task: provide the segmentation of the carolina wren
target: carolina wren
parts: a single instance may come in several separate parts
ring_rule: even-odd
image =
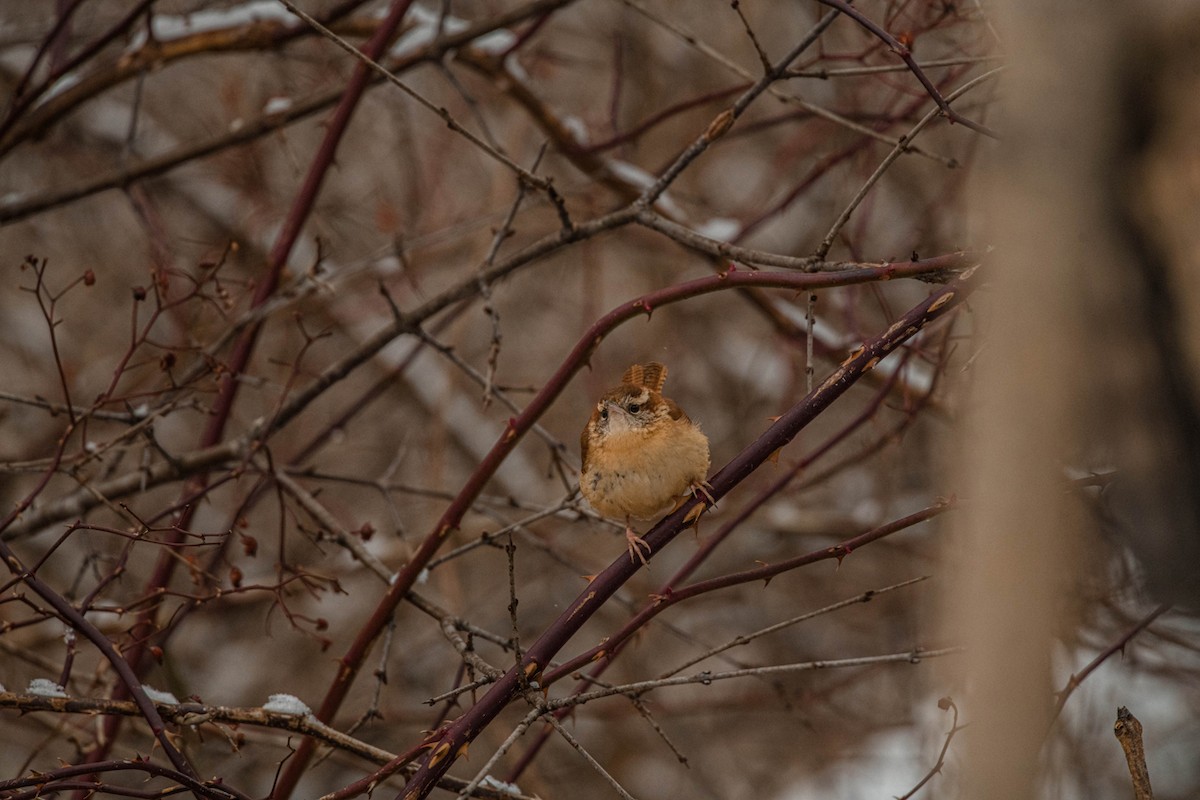
[[[667,375],[667,368],[659,362],[632,365],[623,375],[621,384],[607,392],[600,398],[581,436],[582,463],[580,490],[593,508],[604,516],[624,518],[631,561],[636,555],[645,565],[650,546],[632,530],[631,518],[649,519],[676,501],[677,508],[684,490],[701,493],[713,501],[704,482],[710,465],[708,439],[676,403],[660,394]]]

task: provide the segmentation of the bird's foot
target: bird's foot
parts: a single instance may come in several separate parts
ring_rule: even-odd
[[[690,485],[690,490],[693,496],[697,498],[701,495],[707,500],[706,505],[710,507],[715,507],[716,501],[711,492],[712,486],[706,481],[694,482]]]
[[[631,562],[636,558],[640,559],[643,565],[648,564],[646,557],[651,551],[650,545],[641,537],[634,532],[631,526],[627,524],[625,531]],[[646,555],[642,552],[643,547]]]
[[[699,517],[710,508],[715,506],[715,500],[711,493],[711,486],[705,481],[690,483],[690,490],[692,497],[701,501],[686,515],[684,523],[691,523],[697,540],[699,535]]]

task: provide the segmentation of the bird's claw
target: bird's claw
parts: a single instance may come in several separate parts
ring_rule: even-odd
[[[631,528],[626,528],[626,535],[631,562],[635,557],[639,558],[644,566],[648,564],[645,554],[643,556],[642,549],[644,548],[647,555],[651,552],[651,546],[641,537],[635,534]]]
[[[711,492],[712,486],[706,481],[696,482],[691,484],[690,489],[693,496],[698,499],[701,494],[707,500],[706,505],[710,507],[715,507],[716,501]]]

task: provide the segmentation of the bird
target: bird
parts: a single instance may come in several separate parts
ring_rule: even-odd
[[[623,518],[630,559],[639,558],[644,565],[651,548],[647,542],[633,531],[632,519],[649,519],[675,502],[676,510],[686,498],[680,497],[685,491],[706,496],[709,506],[714,501],[705,480],[710,466],[709,440],[674,400],[662,396],[668,367],[658,362],[631,365],[623,374],[620,385],[601,395],[581,435],[582,465],[579,488],[592,507],[604,517]]]

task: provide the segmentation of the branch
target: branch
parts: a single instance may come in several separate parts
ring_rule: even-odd
[[[958,654],[964,652],[965,648],[956,646],[929,650],[918,648],[907,651],[874,656],[821,660],[739,669],[720,672],[703,671],[694,675],[659,678],[609,687],[568,697],[560,701],[553,701],[547,704],[548,709],[579,705],[595,700],[616,695],[639,696],[651,690],[667,687],[699,684],[706,686],[718,681],[748,677],[878,665],[894,663],[918,664],[925,659]]]
[[[662,598],[669,597],[682,582],[695,573],[721,543],[760,507],[790,484],[794,479],[866,422],[873,418],[890,391],[901,370],[896,369],[872,401],[852,420],[759,492],[730,519],[724,522],[715,534],[708,538],[680,569],[659,587],[639,613],[615,634],[615,638],[626,640],[642,624],[637,620],[638,615],[657,613],[651,610],[660,603]],[[573,692],[577,694],[584,691],[613,664],[616,656],[624,648],[618,646],[606,648],[605,658],[595,664],[587,675],[581,676]],[[508,779],[513,782],[521,775],[549,739],[549,730],[542,729],[508,774]],[[910,411],[902,425],[908,424],[915,417]],[[564,718],[571,709],[563,709],[557,713]],[[923,400],[927,400],[933,389],[932,385]],[[542,683],[548,683],[551,676],[547,674]]]
[[[1118,740],[1125,754],[1133,786],[1135,800],[1153,800],[1153,794],[1150,782],[1142,736],[1142,724],[1125,706],[1120,706],[1117,713],[1117,720],[1114,726],[1114,734]]]
[[[811,564],[830,559],[842,560],[853,552],[868,544],[933,518],[953,508],[951,501],[941,501],[929,507],[831,546],[779,562],[690,584],[663,594],[632,618],[615,634],[605,639],[602,643],[575,656],[545,673],[541,682],[549,685],[587,664],[602,659],[609,659],[618,651],[623,643],[647,622],[675,604],[702,594],[752,582],[761,581],[765,583],[786,572]]]
[[[829,251],[837,235],[870,190],[886,171],[906,150],[909,144],[938,114],[937,110],[931,110],[909,131],[883,160],[841,213],[825,236],[816,252],[817,257],[824,258]],[[946,102],[955,100],[975,87],[997,75],[1004,67],[997,67],[969,81],[951,94]]]
[[[398,572],[389,589],[340,661],[341,666],[316,715],[327,723],[339,709],[375,639],[382,633],[398,606],[448,536],[459,525],[464,514],[517,443],[585,365],[604,337],[624,322],[668,304],[714,292],[749,286],[788,288],[795,290],[849,285],[922,274],[929,268],[919,261],[905,264],[889,264],[828,274],[781,273],[729,271],[659,290],[617,307],[592,325],[583,335],[562,364],[519,416],[510,420],[503,434],[478,466],[407,564]],[[839,385],[835,380],[849,368],[845,365],[817,393],[830,401],[845,390],[857,377]],[[899,321],[892,328],[891,335],[907,330],[907,334],[890,341],[888,352],[925,324],[916,321],[910,331]],[[311,746],[306,741],[288,765],[298,771],[311,755]],[[936,295],[946,307],[955,305],[960,298],[958,289],[946,288]],[[856,377],[869,372],[876,362],[851,360]],[[943,312],[940,304],[932,309],[930,320]],[[559,236],[570,236],[576,232],[560,232]]]
[[[429,740],[430,751],[400,797],[413,800],[426,797],[436,783],[475,738],[492,721],[528,681],[540,680],[547,665],[581,626],[643,565],[621,555],[591,582],[588,587],[530,647],[521,665],[510,670],[468,712]],[[974,287],[961,279],[935,293],[900,318],[886,332],[868,342],[811,393],[778,419],[769,429],[709,480],[714,501],[720,499],[772,456],[876,364],[923,327],[958,305]],[[650,548],[649,557],[658,553],[694,519],[701,502],[693,498],[655,525],[644,537]],[[552,392],[561,379],[557,374],[541,393]],[[586,339],[577,348],[589,353],[595,342]],[[497,446],[502,446],[515,428],[510,422],[510,431]],[[559,372],[570,369],[570,360]]]
[[[1058,697],[1051,721],[1051,725],[1057,719],[1069,698],[1082,682],[1106,660],[1117,652],[1122,652],[1127,644],[1136,636],[1160,616],[1171,608],[1170,604],[1162,604],[1138,622],[1098,655],[1081,670],[1077,673],[1072,673],[1065,687],[1057,693]]]
[[[884,42],[897,55],[902,59],[938,106],[942,115],[947,117],[951,122],[956,122],[970,129],[994,139],[1000,138],[997,134],[985,126],[962,116],[952,109],[947,101],[936,88],[912,56],[910,50],[880,26],[868,18],[846,0],[817,0],[821,3],[837,10],[854,20]]]
[[[216,154],[231,147],[249,143],[331,107],[341,98],[344,90],[340,88],[312,97],[298,99],[287,109],[248,120],[236,130],[221,133],[195,143],[182,145],[167,152],[127,166],[123,165],[68,187],[53,189],[29,198],[19,198],[0,204],[0,225],[23,219],[39,212],[81,199],[106,190],[124,187],[142,180],[164,174],[191,161]],[[392,73],[401,72],[426,62],[439,60],[446,54],[486,34],[567,4],[572,0],[534,0],[528,4],[505,13],[491,16],[457,32],[447,34],[419,49],[387,64]],[[54,119],[40,120],[32,127],[32,134],[52,123]],[[71,108],[92,96],[95,92],[89,92],[70,103]],[[375,86],[383,81],[380,76],[372,76],[368,82]],[[301,26],[295,30],[306,32],[308,28]],[[0,142],[0,153],[5,151]],[[123,75],[127,79],[134,75]]]
[[[29,777],[0,781],[0,791],[10,791],[24,787],[36,787],[35,792],[24,797],[39,798],[55,793],[53,782],[67,778],[98,773],[133,771],[168,778],[186,787],[199,797],[218,798],[222,800],[249,800],[247,796],[232,790],[216,781],[203,781],[183,772],[167,769],[140,758],[71,766],[64,766],[45,772],[36,772]],[[167,794],[156,792],[155,797]],[[21,797],[14,794],[6,797]]]

